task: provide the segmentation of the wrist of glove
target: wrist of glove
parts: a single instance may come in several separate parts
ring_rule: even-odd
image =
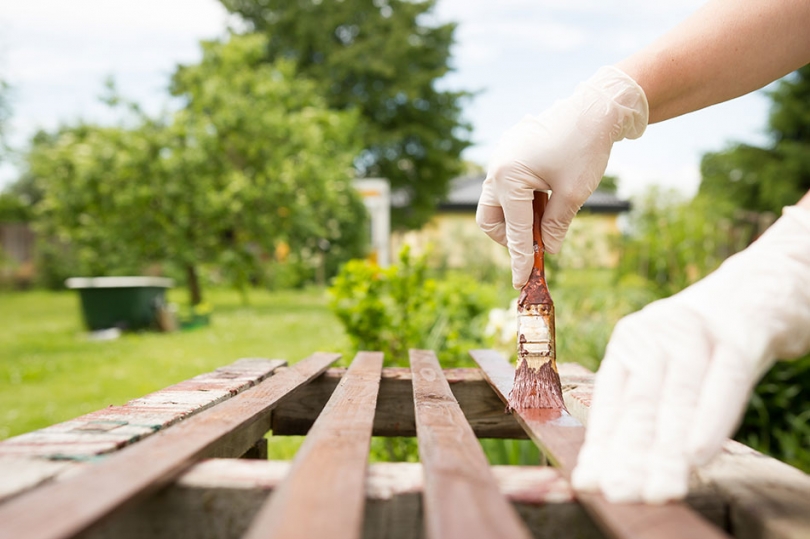
[[[542,230],[545,249],[552,254],[558,252],[571,220],[596,187],[603,176],[613,143],[624,138],[637,138],[645,131],[648,118],[648,105],[643,91],[633,79],[615,67],[603,67],[590,79],[579,86],[571,97],[556,103],[548,110],[537,116],[528,116],[504,134],[490,162],[477,213],[477,223],[491,238],[508,247],[512,259],[513,285],[519,289],[528,279],[533,259],[531,201],[535,190],[550,190],[552,195],[543,217]]]
[[[574,487],[580,490],[601,490],[609,500],[620,502],[644,501],[655,503],[686,496],[690,468],[710,460],[736,428],[754,384],[775,359],[792,359],[810,350],[810,209],[787,207],[782,218],[748,248],[725,261],[716,272],[678,294],[656,302],[618,322],[597,376],[587,434],[573,477]]]

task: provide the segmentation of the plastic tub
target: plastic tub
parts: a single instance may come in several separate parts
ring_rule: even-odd
[[[173,281],[167,278],[151,277],[77,277],[66,280],[66,286],[79,292],[84,323],[91,332],[115,327],[124,330],[157,329],[158,325],[157,319],[158,313],[166,304],[165,291],[173,286]]]

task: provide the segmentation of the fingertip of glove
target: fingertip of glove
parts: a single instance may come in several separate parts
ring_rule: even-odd
[[[691,439],[687,447],[687,452],[690,462],[696,466],[701,466],[706,464],[718,454],[725,438],[720,441],[710,440],[699,440]]]
[[[544,252],[551,254],[558,254],[560,249],[560,242],[550,241],[552,242],[544,242]]]
[[[613,449],[610,454],[611,463],[600,475],[600,489],[608,500],[617,503],[633,503],[641,500],[645,482],[646,470],[643,462],[647,462],[645,458],[638,459],[638,455],[632,456],[616,452],[617,444],[614,439]]]
[[[533,261],[532,257],[520,257],[520,259],[513,258],[512,271],[512,282],[514,289],[519,290],[527,283],[531,272]]]
[[[650,468],[650,474],[645,482],[642,493],[642,498],[646,503],[661,504],[673,500],[684,498],[688,491],[689,465],[683,456],[675,459],[669,458],[658,462]]]
[[[565,236],[567,229],[556,230],[549,226],[543,228],[542,234],[544,251],[549,254],[558,254]]]
[[[660,505],[675,500],[683,499],[686,495],[688,491],[686,481],[678,482],[668,482],[650,481],[645,487],[642,494],[642,498],[645,503]]]
[[[599,489],[599,472],[598,467],[580,462],[572,472],[571,481],[571,485],[573,489],[579,492],[597,492]]]
[[[602,485],[601,489],[604,496],[609,502],[618,504],[633,503],[637,503],[642,500],[639,489],[631,485],[622,483],[609,483]]]
[[[515,290],[519,290],[524,287],[529,280],[529,275],[531,272],[531,267],[530,265],[527,271],[520,270],[516,268],[512,267],[512,286]]]

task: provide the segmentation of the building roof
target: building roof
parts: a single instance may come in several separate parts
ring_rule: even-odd
[[[463,176],[453,179],[450,185],[450,190],[444,201],[439,204],[439,209],[443,211],[475,211],[482,191],[482,186],[486,175]],[[629,201],[621,199],[614,194],[597,189],[584,203],[583,209],[596,213],[621,213],[629,210],[631,206]]]

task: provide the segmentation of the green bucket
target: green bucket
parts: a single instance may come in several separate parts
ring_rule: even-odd
[[[166,304],[165,290],[173,286],[173,281],[167,278],[149,277],[99,277],[89,278],[77,277],[66,280],[67,288],[78,290],[80,297],[82,313],[85,325],[91,331],[113,328],[128,330],[158,329],[158,313]]]

